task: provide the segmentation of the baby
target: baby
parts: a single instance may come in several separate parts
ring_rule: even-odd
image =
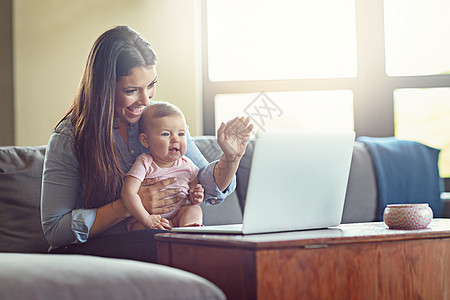
[[[199,169],[191,160],[184,155],[187,149],[186,132],[186,124],[184,116],[179,108],[169,103],[155,101],[146,107],[139,122],[141,133],[139,137],[142,145],[150,150],[150,154],[145,153],[139,156],[125,177],[121,195],[124,204],[136,220],[147,228],[152,228],[159,223],[161,218],[167,218],[171,227],[192,226],[202,226],[202,211],[199,205],[204,199],[203,189],[198,182],[197,176]],[[162,179],[176,176],[177,181],[168,188],[180,188],[180,193],[176,197],[182,194],[183,198],[171,212],[160,215],[150,215],[144,207],[138,194],[142,181],[146,178],[157,178]],[[129,229],[136,229],[129,225]]]

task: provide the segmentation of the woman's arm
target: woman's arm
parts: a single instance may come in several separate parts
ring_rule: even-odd
[[[217,163],[214,169],[214,176],[217,186],[219,190],[224,191],[229,185],[233,179],[239,166],[240,161],[241,157],[235,157],[233,158],[227,157],[224,153],[221,158]]]
[[[93,224],[89,231],[88,237],[92,237],[98,234],[103,232],[113,226],[132,215],[126,208],[121,198],[112,202],[97,209],[96,217]]]
[[[82,202],[82,192],[78,168],[78,162],[75,157],[73,143],[73,136],[69,126],[64,127],[62,123],[59,129],[53,133],[48,144],[45,157],[42,183],[41,204],[41,216],[44,233],[49,243],[53,247],[57,247],[73,243],[85,242],[90,237],[116,224],[130,215],[124,207],[120,199],[103,207],[96,209],[84,209]]]

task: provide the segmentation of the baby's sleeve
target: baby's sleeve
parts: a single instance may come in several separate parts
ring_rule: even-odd
[[[127,172],[126,176],[132,176],[140,180],[141,181],[143,181],[151,171],[151,165],[153,160],[151,156],[145,153],[139,156],[133,164],[129,171]]]
[[[199,168],[187,157],[185,157],[186,161],[188,162],[189,172],[190,175],[189,180],[190,182],[194,180],[197,176],[199,172]]]

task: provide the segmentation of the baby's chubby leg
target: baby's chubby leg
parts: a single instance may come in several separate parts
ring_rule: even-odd
[[[174,226],[184,227],[191,226],[202,226],[203,219],[203,215],[201,207],[199,205],[185,204],[180,210],[174,219],[172,219]]]

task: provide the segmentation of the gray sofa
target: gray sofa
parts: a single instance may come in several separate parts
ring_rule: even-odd
[[[43,235],[40,220],[40,189],[45,146],[23,147],[12,147],[0,147],[0,299],[163,299],[223,299],[224,295],[217,287],[208,281],[193,274],[163,266],[140,262],[75,255],[60,255],[46,254],[49,246]],[[377,202],[377,193],[375,173],[371,157],[363,143],[355,142],[342,223],[374,221]],[[238,170],[236,191],[220,205],[206,206],[202,205],[205,225],[237,223],[242,222],[242,208],[245,204],[247,182],[254,143],[250,143]],[[206,158],[210,161],[220,158],[221,152],[214,137],[196,137],[196,143]],[[446,207],[446,217],[450,216],[448,201]]]

